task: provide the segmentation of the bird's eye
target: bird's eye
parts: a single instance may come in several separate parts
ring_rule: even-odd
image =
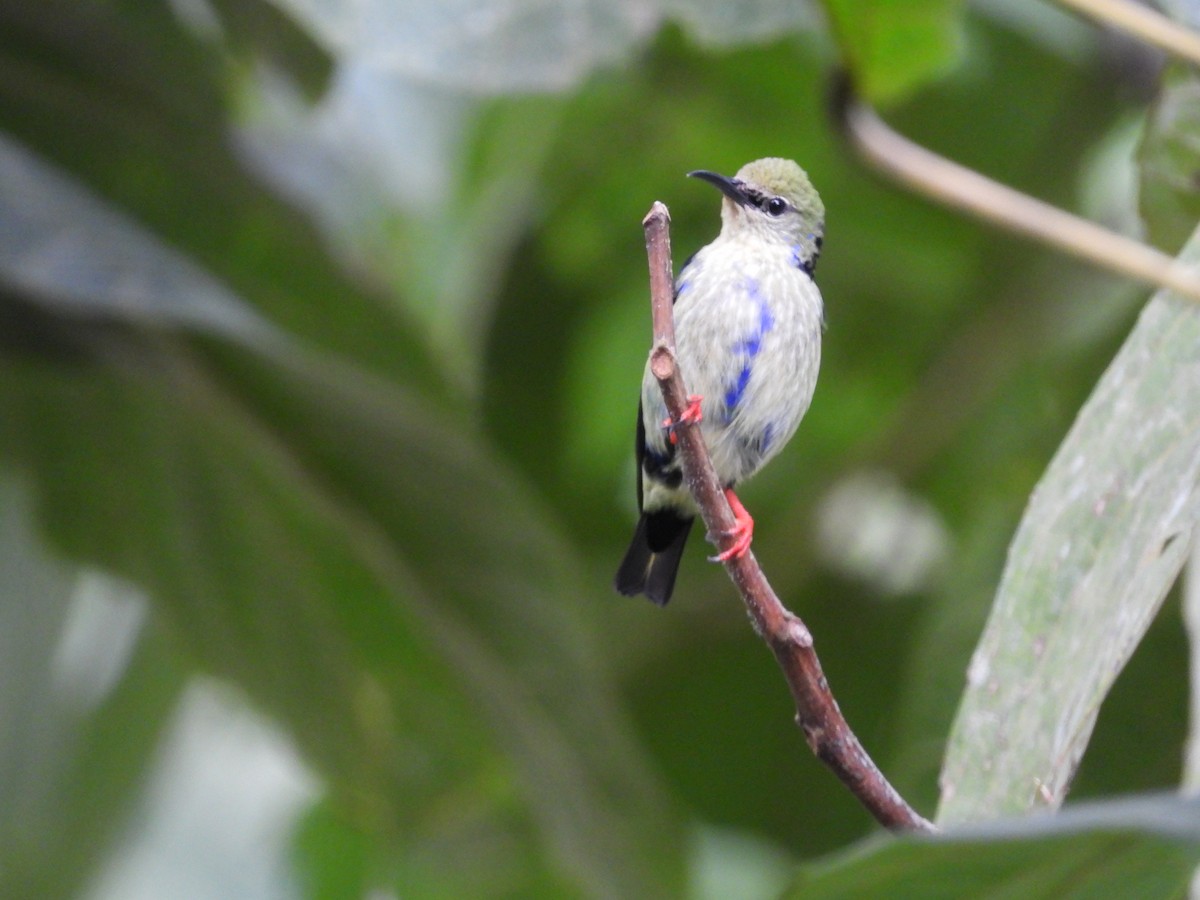
[[[781,215],[787,211],[788,205],[787,201],[779,197],[772,197],[765,203],[765,210],[771,215],[777,217]]]

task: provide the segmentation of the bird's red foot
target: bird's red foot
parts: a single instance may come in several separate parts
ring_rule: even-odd
[[[676,430],[679,424],[685,423],[692,424],[697,424],[702,421],[702,411],[701,404],[703,398],[699,395],[688,395],[688,403],[677,423],[669,417],[663,420],[662,426],[668,433],[669,442],[674,446],[677,442]]]
[[[724,492],[735,518],[734,527],[726,534],[734,539],[734,543],[712,559],[718,562],[724,562],[742,557],[749,550],[753,537],[754,521],[737,496],[731,488],[726,488]]]

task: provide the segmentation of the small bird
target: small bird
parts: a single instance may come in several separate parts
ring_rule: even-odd
[[[690,396],[684,420],[699,423],[716,472],[735,516],[734,544],[715,561],[744,555],[751,543],[754,523],[732,489],[776,455],[793,435],[810,404],[816,384],[824,319],[822,298],[813,277],[823,240],[824,205],[802,168],[787,158],[765,158],[746,164],[732,177],[696,170],[688,175],[711,183],[723,193],[720,235],[686,262],[676,281],[674,311],[677,359]],[[683,480],[674,431],[658,385],[647,364],[635,432],[640,520],[614,581],[617,592],[631,597],[641,593],[662,606],[670,600],[687,537],[698,510]]]

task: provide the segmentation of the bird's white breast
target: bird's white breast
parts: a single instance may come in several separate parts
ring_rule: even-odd
[[[793,434],[812,400],[819,366],[823,315],[821,295],[810,275],[801,268],[797,249],[778,243],[722,236],[700,251],[680,274],[674,311],[677,355],[688,392],[702,396],[703,431],[718,476],[726,486],[744,480],[776,454]],[[643,405],[648,451],[664,454],[667,437],[661,426],[667,414],[656,382],[647,369],[643,385]],[[676,492],[649,483],[643,505],[651,510]]]

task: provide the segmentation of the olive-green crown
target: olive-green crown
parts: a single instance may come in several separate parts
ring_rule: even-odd
[[[792,160],[775,157],[769,157],[748,163],[737,172],[736,179],[761,190],[766,194],[779,196],[787,200],[804,219],[818,225],[824,222],[825,211],[823,203],[804,170]]]

